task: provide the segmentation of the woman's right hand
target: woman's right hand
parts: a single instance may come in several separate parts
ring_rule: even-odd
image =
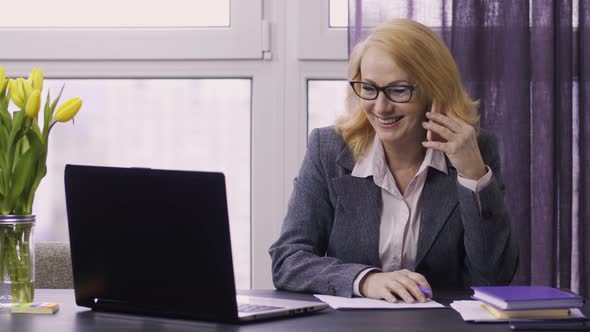
[[[428,297],[418,288],[418,284],[428,289],[432,292],[431,288],[425,277],[418,273],[404,269],[392,272],[370,272],[365,275],[359,286],[361,294],[366,297],[376,299],[384,299],[390,303],[394,303],[399,299],[403,299],[406,303],[425,302]]]

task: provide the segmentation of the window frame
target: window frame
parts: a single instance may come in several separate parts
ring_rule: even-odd
[[[202,59],[262,59],[262,0],[230,0],[230,27],[203,28],[199,27],[189,28],[0,28],[0,45],[18,45],[18,47],[4,47],[0,55],[0,60],[179,60]]]
[[[296,8],[296,14],[300,19],[298,26],[299,30],[298,51],[298,58],[301,60],[346,60],[348,57],[348,28],[329,27],[329,0],[297,0],[298,8]]]

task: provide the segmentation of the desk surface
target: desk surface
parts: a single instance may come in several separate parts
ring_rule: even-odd
[[[75,306],[73,290],[56,290],[42,289],[36,291],[35,301],[60,302],[60,311],[54,315],[13,315],[0,311],[0,331],[22,332],[37,331],[83,332],[94,331],[242,331],[368,331],[374,332],[383,331],[391,332],[396,331],[510,331],[506,323],[486,324],[465,323],[456,311],[450,308],[438,309],[403,310],[369,310],[341,311],[328,308],[320,312],[309,315],[238,325],[219,324],[188,320],[162,318],[110,313],[94,312],[86,308]],[[270,297],[310,300],[314,299],[311,295],[274,291],[243,291],[238,293]],[[465,298],[465,294],[445,294],[437,300],[446,306],[451,298]],[[583,310],[586,315],[590,314],[590,306],[587,305]]]

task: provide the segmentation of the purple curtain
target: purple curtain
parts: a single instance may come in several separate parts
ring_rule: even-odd
[[[506,202],[510,210],[514,233],[520,246],[520,263],[513,284],[538,284],[567,288],[590,297],[590,225],[584,221],[590,220],[590,142],[590,118],[583,112],[590,109],[590,32],[590,0],[453,0],[396,0],[349,0],[349,49],[365,37],[372,27],[389,18],[410,18],[429,26],[441,35],[451,50],[460,68],[464,84],[473,98],[480,100],[481,127],[493,130],[498,138],[504,179],[507,185]]]
[[[590,54],[590,0],[581,0],[579,4],[578,36],[577,37],[578,44],[576,56],[579,61],[579,67],[577,71],[578,77],[577,83],[578,89],[578,100],[574,105],[578,106],[579,112],[578,126],[579,130],[579,145],[574,147],[575,151],[579,153],[579,213],[573,217],[578,217],[577,223],[578,227],[578,233],[580,237],[579,254],[579,260],[580,288],[586,296],[590,296],[590,144],[588,143],[590,138],[590,117],[585,112],[590,109],[590,61],[588,58]]]

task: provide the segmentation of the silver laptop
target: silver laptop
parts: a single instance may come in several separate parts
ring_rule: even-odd
[[[68,165],[65,169],[65,187],[76,304],[99,311],[110,311],[235,323],[263,318],[294,315],[318,311],[327,307],[325,303],[312,301],[298,301],[256,297],[236,296],[232,259],[224,175],[220,173]]]

